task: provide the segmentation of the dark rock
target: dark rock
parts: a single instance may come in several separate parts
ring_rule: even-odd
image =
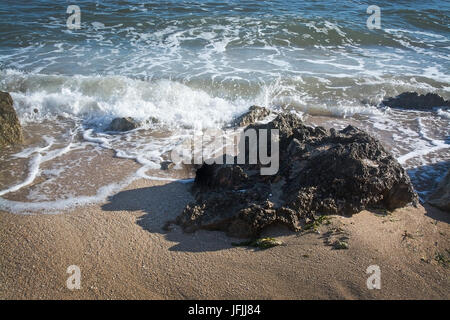
[[[175,165],[176,164],[171,161],[165,161],[161,162],[161,170],[167,170],[172,169]]]
[[[15,110],[13,107],[13,102],[12,98],[9,93],[3,92],[0,91],[0,146],[4,146],[18,143],[22,143],[24,139],[23,136],[22,128]]]
[[[371,208],[385,208],[390,210],[410,204],[417,204],[417,196],[406,173],[393,156],[388,153],[379,142],[363,131],[351,126],[340,131],[332,130],[328,132],[322,127],[312,127],[304,125],[298,117],[292,114],[283,113],[269,123],[252,125],[247,128],[262,129],[279,129],[280,137],[279,158],[280,164],[279,171],[273,175],[260,175],[261,164],[204,164],[197,170],[194,187],[196,201],[187,206],[175,221],[188,233],[201,229],[226,231],[230,236],[241,237],[257,237],[264,228],[274,223],[286,225],[293,231],[298,231],[310,220],[314,221],[319,215],[330,214],[349,215]]]
[[[428,93],[425,95],[420,95],[415,92],[405,92],[395,97],[391,97],[381,102],[386,106],[394,108],[419,109],[431,109],[435,107],[450,107],[450,101],[444,99],[437,94],[433,93]]]
[[[130,117],[126,117],[124,118],[117,118],[113,119],[113,120],[108,128],[109,131],[114,131],[123,132],[132,130],[137,128],[141,125],[137,121]]]
[[[428,203],[440,209],[445,211],[450,212],[450,170],[449,170],[446,175],[441,181],[436,189],[431,195],[428,200]]]
[[[256,122],[262,120],[271,114],[270,110],[266,108],[257,106],[251,106],[248,112],[247,112],[236,119],[233,124],[235,126],[247,126]]]

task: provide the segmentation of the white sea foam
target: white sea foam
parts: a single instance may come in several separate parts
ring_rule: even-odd
[[[194,179],[179,179],[150,175],[145,174],[150,169],[154,169],[153,165],[144,165],[134,173],[121,181],[116,183],[112,183],[99,187],[95,195],[88,196],[80,195],[68,195],[59,199],[51,201],[37,201],[27,202],[10,200],[0,197],[0,209],[9,211],[15,213],[27,214],[33,212],[39,212],[49,214],[61,212],[63,210],[68,210],[80,206],[104,202],[110,196],[120,191],[128,186],[134,181],[138,179],[147,179],[159,181],[163,181],[185,183],[191,183]],[[16,191],[30,183],[34,180],[39,173],[39,166],[42,162],[42,158],[39,153],[31,162],[30,172],[27,178],[23,183],[19,184],[0,192],[0,196],[12,192]],[[60,175],[61,171],[52,173]],[[41,196],[40,198],[46,198]]]
[[[34,212],[55,213],[62,210],[72,209],[78,206],[101,202],[111,195],[118,192],[130,184],[135,178],[129,178],[120,183],[113,183],[100,188],[95,196],[78,196],[52,201],[30,202],[24,202],[8,200],[0,197],[0,208],[11,212],[24,214]]]
[[[213,96],[205,91],[191,88],[181,83],[167,80],[149,81],[136,80],[120,76],[103,77],[99,76],[86,77],[82,76],[67,77],[61,76],[49,76],[37,74],[27,74],[10,71],[6,71],[7,76],[3,80],[5,86],[14,89],[16,84],[21,83],[26,85],[27,91],[11,91],[19,116],[24,123],[45,119],[53,119],[59,115],[79,118],[96,123],[101,126],[106,126],[113,117],[132,117],[140,121],[146,120],[151,117],[170,127],[216,127],[229,121],[239,114],[245,111],[248,106],[244,101],[230,101],[220,97]]]
[[[433,144],[431,146],[420,149],[414,150],[403,155],[397,158],[398,162],[403,165],[405,165],[408,160],[426,155],[443,149],[447,149],[450,148],[450,145],[448,144],[444,141],[433,140],[431,144]]]
[[[8,193],[16,191],[27,185],[31,184],[38,175],[39,173],[39,167],[41,163],[42,159],[41,153],[40,155],[39,153],[33,157],[30,161],[29,167],[29,171],[28,175],[24,181],[20,183],[6,189],[0,191],[0,196],[1,196]]]
[[[448,119],[450,119],[450,111],[441,109],[437,109],[437,114],[442,117]]]

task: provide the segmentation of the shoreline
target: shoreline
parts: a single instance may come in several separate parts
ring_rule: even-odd
[[[0,158],[3,167],[0,171],[0,184],[4,185],[1,191],[7,192],[4,197],[5,203],[3,209],[9,211],[7,201],[18,201],[9,204],[17,207],[11,211],[37,212],[40,206],[45,210],[55,206],[64,210],[69,204],[97,202],[110,192],[105,193],[104,189],[118,190],[133,180],[145,177],[150,180],[165,179],[169,180],[191,178],[196,174],[185,167],[166,170],[155,169],[147,164],[153,160],[147,155],[156,151],[152,149],[147,154],[140,149],[147,143],[159,140],[160,132],[142,128],[136,131],[124,132],[108,136],[112,141],[119,142],[123,139],[130,143],[130,141],[139,140],[137,145],[120,145],[103,148],[102,143],[94,143],[86,140],[81,136],[68,143],[62,139],[61,133],[50,132],[55,142],[47,143],[44,135],[46,128],[34,123],[34,126],[24,126],[25,144],[10,147]],[[399,161],[404,158],[409,159],[399,162],[408,172],[422,201],[426,200],[429,194],[433,191],[440,176],[446,173],[450,168],[447,158],[450,154],[450,146],[441,139],[430,139],[425,132],[419,131],[417,137],[409,137],[403,141],[399,141],[395,131],[384,131],[365,121],[351,118],[336,118],[325,116],[316,116],[305,114],[304,122],[307,126],[341,129],[349,125],[356,126],[381,142],[383,146]],[[416,156],[417,151],[408,141],[423,145],[423,155]],[[23,187],[13,192],[6,191],[20,185],[28,181]],[[439,143],[439,149],[435,150],[434,143]],[[434,130],[430,124],[426,129]],[[103,141],[103,135],[97,138]],[[165,153],[160,158],[165,159]],[[161,166],[165,160],[160,160]],[[62,201],[68,205],[61,205]],[[29,153],[26,157],[23,153]]]
[[[429,206],[414,208],[410,207],[398,209],[388,216],[364,211],[349,217],[333,216],[330,225],[320,227],[320,233],[294,233],[280,227],[273,227],[265,231],[263,236],[274,236],[285,244],[265,251],[231,246],[235,240],[218,231],[199,231],[191,234],[183,233],[178,225],[168,232],[163,231],[164,224],[178,215],[186,203],[193,200],[187,184],[139,179],[104,203],[80,207],[61,214],[53,215],[38,214],[22,215],[0,212],[0,266],[0,299],[7,299],[416,299],[450,299],[448,269],[434,259],[437,252],[443,253],[450,248],[449,215]],[[341,228],[349,237],[349,250],[335,250],[327,244],[327,234],[334,228]],[[368,290],[366,268],[377,263],[381,269],[381,290]],[[72,291],[66,288],[66,280],[71,275],[65,272],[70,265],[79,265],[81,272],[81,289]]]

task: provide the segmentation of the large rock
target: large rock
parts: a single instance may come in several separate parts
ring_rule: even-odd
[[[450,170],[449,170],[446,175],[441,181],[436,189],[431,195],[428,200],[428,202],[432,205],[441,209],[445,211],[450,212]]]
[[[108,130],[113,131],[123,132],[133,130],[139,127],[140,123],[130,117],[125,117],[121,118],[114,118],[108,128]]]
[[[371,208],[385,208],[390,210],[410,204],[416,205],[418,201],[408,176],[394,157],[387,152],[379,142],[364,132],[354,127],[350,126],[338,132],[332,129],[328,132],[322,127],[315,128],[304,125],[298,117],[292,114],[280,114],[276,119],[266,124],[251,125],[245,129],[279,129],[280,140],[279,145],[280,169],[275,175],[260,175],[261,164],[252,165],[222,164],[203,165],[197,171],[194,186],[196,201],[188,205],[175,221],[188,233],[199,229],[222,230],[235,237],[257,237],[264,227],[280,222],[297,232],[308,221],[324,214],[350,215]]]
[[[12,98],[9,93],[3,92],[0,91],[0,146],[4,146],[23,142],[23,135],[22,128],[16,113],[13,107],[13,102]]]
[[[386,106],[394,108],[422,109],[430,109],[436,107],[450,107],[450,101],[444,99],[437,94],[433,93],[428,93],[425,95],[420,95],[415,92],[405,92],[395,97],[391,97],[381,102]]]

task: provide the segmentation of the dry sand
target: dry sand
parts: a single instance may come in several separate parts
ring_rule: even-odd
[[[275,299],[450,299],[449,269],[434,259],[437,252],[447,257],[450,246],[449,215],[431,207],[407,208],[400,209],[387,216],[364,211],[349,218],[334,216],[329,225],[323,225],[318,232],[295,234],[280,228],[273,228],[265,232],[283,241],[284,245],[264,251],[232,246],[233,239],[220,232],[203,231],[185,235],[178,226],[166,233],[162,228],[165,222],[176,217],[188,201],[192,200],[189,190],[190,185],[176,182],[169,183],[138,180],[103,204],[83,207],[55,215],[36,214],[22,215],[0,212],[0,298],[7,299]],[[366,267],[377,264],[381,269],[381,290],[368,290],[366,284]],[[66,288],[67,268],[72,264],[81,268],[81,289],[72,291]],[[327,243],[335,238],[337,228],[348,237],[349,250],[335,250]]]

